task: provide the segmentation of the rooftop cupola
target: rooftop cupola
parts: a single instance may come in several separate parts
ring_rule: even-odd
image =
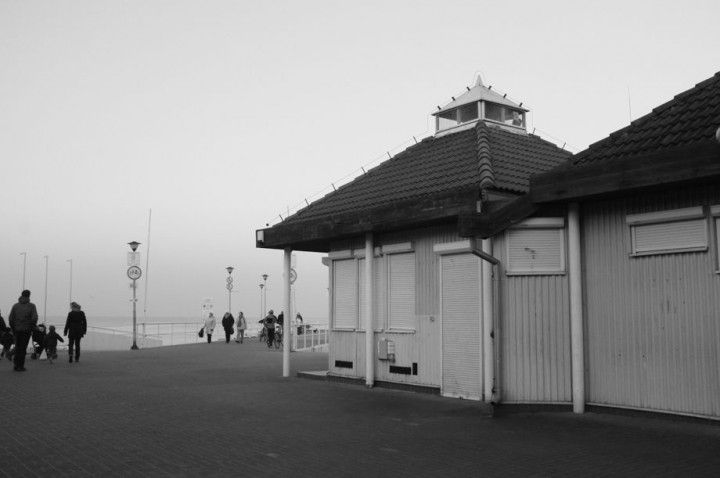
[[[438,107],[438,111],[433,114],[436,120],[436,133],[454,129],[462,125],[469,124],[482,120],[490,124],[495,124],[504,126],[514,130],[525,131],[525,114],[528,110],[506,98],[506,96],[492,91],[492,86],[488,87],[484,86],[479,75],[475,86],[467,89],[467,91],[442,108]]]

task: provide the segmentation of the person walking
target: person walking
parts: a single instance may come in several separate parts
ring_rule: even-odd
[[[225,313],[221,322],[224,330],[225,335],[226,343],[230,343],[230,339],[234,332],[233,327],[235,322],[234,318],[230,312]]]
[[[73,364],[73,354],[74,356],[75,362],[79,362],[80,352],[80,342],[82,337],[86,334],[87,328],[87,323],[85,313],[81,310],[81,306],[75,302],[71,302],[71,310],[68,314],[64,330],[63,335],[69,337],[69,362]]]
[[[210,343],[212,342],[212,334],[216,325],[216,320],[213,313],[211,311],[208,316],[205,320],[205,332],[207,336],[207,342]]]
[[[246,320],[242,311],[240,310],[237,322],[237,333],[235,341],[237,343],[243,343],[244,337],[244,333],[247,327]]]
[[[58,341],[64,342],[63,338],[57,333],[54,325],[49,325],[49,331],[45,338],[45,348],[47,359],[51,364],[53,359],[57,359],[57,347]]]
[[[27,290],[23,290],[16,304],[14,304],[8,317],[9,325],[15,337],[15,351],[13,359],[15,371],[23,372],[27,370],[24,368],[27,347],[30,340],[32,331],[35,327],[38,320],[38,316],[36,306],[30,300],[31,291]]]
[[[267,332],[267,344],[269,348],[272,347],[275,335],[275,327],[277,320],[276,316],[274,314],[272,308],[266,317],[262,320],[262,322]]]

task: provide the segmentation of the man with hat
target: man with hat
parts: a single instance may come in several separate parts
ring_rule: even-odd
[[[15,345],[14,362],[14,370],[21,372],[26,370],[24,366],[25,362],[26,352],[31,336],[32,331],[36,326],[38,319],[36,305],[30,302],[30,290],[23,290],[18,301],[12,308],[8,317],[10,326],[15,336],[16,341]]]

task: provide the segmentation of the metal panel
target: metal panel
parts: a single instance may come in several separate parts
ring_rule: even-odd
[[[494,250],[499,252],[497,256],[501,261],[499,290],[498,325],[497,335],[500,341],[500,370],[499,385],[503,402],[530,402],[563,403],[572,401],[568,280],[567,275],[507,275],[504,269],[507,260],[504,235],[495,238]]]
[[[720,413],[720,332],[718,328],[718,311],[720,307],[720,278],[715,272],[716,250],[631,257],[630,231],[625,221],[625,215],[720,203],[720,190],[716,187],[708,187],[616,201],[600,202],[583,205],[586,280],[587,394],[590,403],[718,417]]]
[[[442,304],[442,395],[477,400],[482,398],[483,381],[482,372],[481,321],[480,263],[477,257],[470,254],[443,255],[441,261]]]

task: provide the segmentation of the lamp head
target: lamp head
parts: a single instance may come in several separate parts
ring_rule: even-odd
[[[268,276],[267,274],[263,274],[262,276],[264,280],[267,280]]]
[[[230,266],[226,268],[227,272],[229,273],[227,274],[232,274],[232,273],[234,269],[234,268]]]
[[[128,243],[128,244],[131,248],[132,251],[135,252],[140,244],[139,242],[133,241],[131,242]]]

